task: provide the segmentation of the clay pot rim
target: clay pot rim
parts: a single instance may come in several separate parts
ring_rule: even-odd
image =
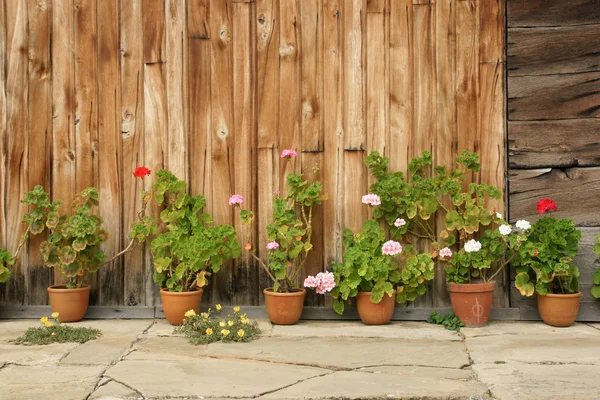
[[[558,294],[548,293],[545,295],[538,294],[536,293],[538,297],[558,298],[575,298],[580,297],[582,296],[582,292],[578,291],[577,293],[563,294]]]
[[[357,297],[360,296],[370,296],[372,292],[360,291],[357,293]],[[393,291],[393,294],[390,296],[386,293],[384,293],[384,296],[392,297],[394,297],[396,295],[397,291],[395,288]]]
[[[306,293],[306,289],[302,288],[293,289],[293,291],[291,292],[275,292],[274,293],[273,288],[265,288],[262,292],[266,295],[277,297],[285,297],[300,296],[305,294]]]
[[[492,281],[487,283],[465,283],[461,284],[457,283],[449,282],[446,283],[448,292],[469,293],[476,293],[494,291],[496,283],[496,281]]]
[[[70,292],[89,291],[91,287],[89,284],[85,284],[81,286],[83,287],[77,288],[67,288],[65,284],[61,284],[63,285],[54,285],[50,286],[47,288],[48,292]]]
[[[166,294],[172,296],[184,296],[195,295],[199,293],[203,294],[203,288],[197,288],[191,291],[177,292],[172,292],[166,289],[162,288],[160,290],[161,295]]]

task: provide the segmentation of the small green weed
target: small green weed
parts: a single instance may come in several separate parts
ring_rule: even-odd
[[[87,327],[74,327],[63,325],[60,320],[58,312],[51,314],[55,321],[54,325],[47,317],[40,318],[40,322],[45,326],[34,328],[30,328],[20,337],[14,340],[14,343],[22,345],[46,345],[54,343],[64,343],[69,342],[84,343],[88,341],[97,339],[101,334],[100,330]]]
[[[453,331],[460,331],[460,328],[464,326],[464,323],[452,312],[444,315],[440,315],[435,312],[433,312],[427,321],[428,323],[437,324],[443,325],[446,329]]]
[[[245,314],[240,314],[240,308],[236,306],[233,314],[228,315],[223,319],[218,320],[212,317],[212,309],[198,315],[192,310],[186,312],[186,317],[182,325],[175,328],[175,333],[180,333],[187,337],[191,343],[196,345],[203,344],[207,344],[221,340],[225,342],[248,342],[257,338],[261,332],[257,325],[256,321],[250,321]],[[219,313],[221,310],[221,306],[217,303],[216,308]]]

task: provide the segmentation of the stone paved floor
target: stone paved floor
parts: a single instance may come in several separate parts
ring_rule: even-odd
[[[541,323],[497,322],[483,328],[462,330],[460,334],[448,331],[441,327],[417,322],[397,322],[381,327],[369,327],[357,322],[305,321],[293,326],[271,326],[267,321],[260,321],[264,333],[262,338],[250,343],[217,343],[206,346],[193,346],[172,333],[172,327],[164,320],[89,320],[79,324],[102,329],[103,337],[82,345],[70,344],[24,347],[10,343],[28,327],[40,324],[35,320],[0,320],[0,400],[159,399],[215,399],[238,398],[281,399],[493,399],[502,400],[581,399],[600,400],[600,324],[577,324],[569,328],[552,328]]]

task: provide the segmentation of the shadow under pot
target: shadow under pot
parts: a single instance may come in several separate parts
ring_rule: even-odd
[[[267,288],[263,291],[265,298],[265,305],[268,316],[271,322],[278,325],[294,325],[300,318],[303,311],[304,301],[306,293],[306,289],[295,289],[291,292],[273,292],[272,288]]]
[[[160,290],[163,311],[167,320],[173,325],[181,325],[185,317],[185,313],[190,310],[194,310],[198,315],[200,312],[200,307],[203,291],[202,287],[195,290],[186,292],[173,292],[163,289]]]
[[[59,318],[61,322],[76,322],[82,320],[86,314],[89,302],[90,289],[90,285],[84,285],[80,288],[69,289],[64,285],[57,285],[48,287],[49,299],[52,312],[56,312],[59,313]]]
[[[387,324],[391,319],[393,315],[395,307],[395,301],[396,293],[395,289],[391,297],[390,295],[384,293],[382,300],[378,303],[373,303],[371,300],[371,292],[359,292],[356,297],[357,311],[363,323],[367,325],[380,325]]]
[[[495,281],[487,283],[475,283],[465,284],[447,283],[447,288],[450,294],[451,301],[454,312],[459,319],[464,323],[466,327],[479,327],[487,325],[493,301],[493,294],[495,286]]]

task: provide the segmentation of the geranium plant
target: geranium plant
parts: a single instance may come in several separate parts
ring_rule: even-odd
[[[219,271],[223,263],[240,255],[241,249],[237,242],[235,229],[228,224],[215,225],[210,214],[201,212],[207,202],[203,195],[189,196],[186,191],[186,183],[167,170],[160,170],[150,192],[143,192],[142,197],[148,199],[152,197],[162,209],[160,213],[161,231],[151,242],[151,251],[154,268],[153,280],[162,288],[172,292],[180,292],[191,291],[207,285],[208,276]],[[147,216],[133,225],[131,232],[132,237],[144,237],[147,233],[155,233],[157,224],[151,217]],[[140,170],[140,175],[144,175],[146,171]]]
[[[366,220],[360,232],[355,234],[347,228],[344,232],[344,247],[343,262],[334,264],[333,271],[336,287],[330,292],[334,299],[333,308],[339,314],[343,313],[346,300],[357,296],[359,291],[366,292],[371,292],[371,302],[379,303],[385,294],[392,296],[396,290],[396,302],[401,303],[414,300],[417,296],[425,293],[425,282],[434,278],[434,263],[429,254],[417,252],[415,246],[402,246],[399,242],[392,240],[386,240],[386,232],[376,220]],[[363,198],[363,202],[373,205],[378,203],[376,197]]]
[[[599,299],[600,299],[600,268],[598,268],[595,272],[593,276],[593,286],[591,290],[591,293],[594,298]],[[596,254],[600,257],[600,235],[598,235],[597,238],[597,242],[594,246],[594,250]]]
[[[383,157],[377,152],[372,152],[367,158],[366,163],[377,180],[371,187],[372,193],[379,196],[381,204],[374,209],[374,217],[384,219],[390,227],[392,238],[413,243],[420,239],[428,242],[431,246],[431,256],[446,265],[446,277],[448,281],[456,283],[469,283],[473,278],[485,282],[493,280],[508,262],[503,263],[493,272],[493,263],[502,259],[507,248],[518,248],[525,238],[521,229],[513,230],[496,211],[488,209],[486,203],[488,199],[499,199],[503,196],[500,190],[485,183],[466,183],[467,176],[480,170],[479,155],[464,150],[457,159],[459,167],[451,171],[445,166],[432,167],[433,162],[430,152],[426,151],[409,162],[408,174],[406,178],[402,172],[392,172],[388,170],[389,158]],[[444,226],[435,230],[435,217],[440,212],[444,218]]]
[[[273,205],[273,219],[267,226],[267,240],[266,249],[268,253],[267,262],[258,257],[255,250],[249,244],[245,247],[273,282],[273,292],[293,292],[297,287],[297,280],[310,251],[313,247],[312,242],[312,227],[313,209],[315,205],[319,205],[326,199],[321,181],[317,181],[310,183],[301,174],[289,173],[286,178],[288,186],[288,194],[282,197],[279,191],[275,191]],[[252,211],[242,209],[240,213],[241,220],[245,223],[250,223],[253,219]],[[292,158],[297,156],[297,152],[286,148],[281,155],[282,160],[289,162]],[[240,206],[238,195],[233,195],[230,200],[230,204],[236,207]]]
[[[578,254],[578,244],[582,234],[575,226],[573,220],[567,218],[559,219],[552,215],[552,211],[558,211],[555,202],[550,199],[541,199],[537,205],[537,210],[543,216],[535,222],[527,234],[527,240],[520,247],[516,253],[513,264],[516,268],[515,285],[523,295],[530,296],[535,292],[541,295],[549,293],[565,294],[578,292],[578,283],[579,271],[577,267],[572,264],[572,259]]]

